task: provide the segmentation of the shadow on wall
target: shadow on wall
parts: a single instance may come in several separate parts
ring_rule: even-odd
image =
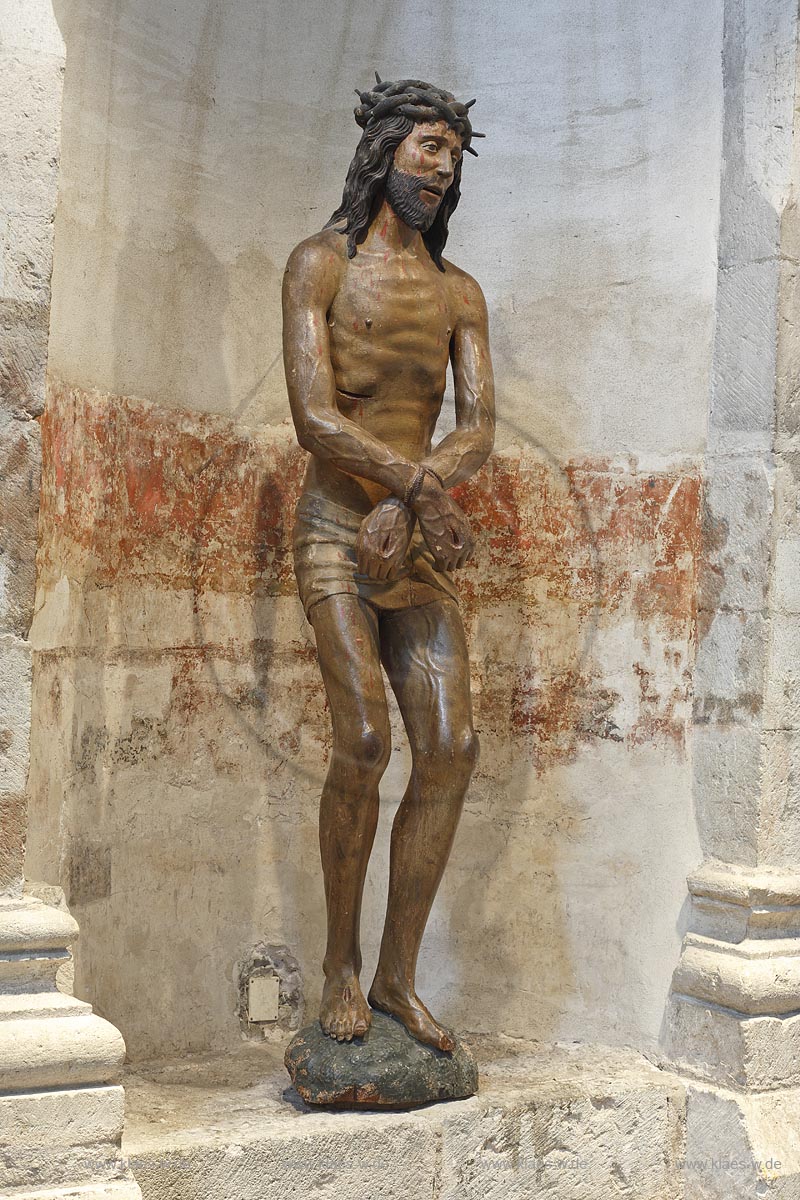
[[[300,715],[279,702],[291,688],[285,670],[291,657],[274,632],[277,610],[276,555],[284,552],[300,457],[298,450],[273,454],[224,420],[174,413],[107,395],[99,398],[100,462],[116,472],[112,495],[96,509],[96,528],[83,531],[100,549],[108,525],[121,538],[107,579],[87,579],[87,588],[107,587],[119,621],[114,629],[91,619],[85,597],[77,643],[91,642],[92,684],[86,688],[80,740],[91,708],[91,726],[101,732],[91,827],[103,831],[103,853],[110,863],[99,895],[82,885],[86,848],[78,844],[69,849],[69,899],[83,928],[77,955],[77,987],[124,1031],[132,1057],[224,1046],[237,1038],[234,966],[259,941],[303,942],[296,928],[309,902],[309,886],[301,868],[283,865],[293,852],[282,842],[298,839],[296,816],[275,812],[274,783],[286,790],[287,749],[275,724]],[[163,293],[152,298],[158,312],[176,311],[178,328],[202,298],[205,315],[203,359],[189,373],[214,393],[215,406],[224,412],[231,404],[222,347],[228,275],[200,237],[185,233],[180,251],[162,265]],[[114,318],[114,343],[124,357],[134,264],[142,262],[141,230],[131,225],[115,262],[120,319]],[[68,830],[86,829],[87,793],[77,788]],[[207,290],[219,304],[219,324],[209,324]],[[138,985],[147,979],[150,1003],[141,1005]]]
[[[114,347],[113,394],[132,395],[129,383],[136,373],[130,362],[129,347],[146,339],[163,395],[175,397],[175,407],[185,406],[186,379],[193,381],[199,408],[222,413],[231,412],[234,402],[225,351],[226,332],[223,323],[229,310],[231,269],[221,262],[188,217],[177,218],[171,232],[172,246],[154,246],[145,228],[134,220],[126,226],[114,263],[114,316],[110,341]],[[131,328],[131,318],[138,313],[149,329]]]
[[[459,489],[459,497],[480,533],[479,554],[462,576],[461,593],[471,652],[476,727],[481,740],[481,761],[468,799],[451,875],[445,875],[444,894],[450,906],[448,938],[466,953],[458,986],[458,1020],[468,1028],[501,1029],[548,1039],[557,1036],[577,983],[562,877],[564,851],[574,854],[587,829],[582,804],[563,768],[577,757],[587,712],[608,707],[591,676],[590,650],[597,598],[593,595],[596,565],[583,507],[565,470],[542,450],[524,446],[518,458],[494,457],[476,479]]]
[[[245,31],[219,1],[165,10],[161,4],[83,2],[58,8],[68,50],[65,92],[64,165],[56,254],[51,363],[58,378],[116,395],[142,396],[168,407],[224,413],[258,423],[266,409],[282,404],[277,379],[266,378],[279,367],[279,279],[286,250],[274,230],[272,185],[284,196],[282,157],[270,149],[269,104],[258,88],[267,67],[257,56],[270,15],[254,6],[245,60],[231,60]],[[239,67],[249,76],[239,81]]]
[[[258,631],[223,627],[219,643],[210,645],[200,626],[209,532],[207,507],[216,509],[215,492],[235,484],[242,446],[216,444],[204,458],[195,435],[173,449],[190,453],[183,479],[209,474],[212,490],[184,489],[181,512],[170,506],[168,469],[146,434],[150,415],[157,434],[157,414],[125,412],[124,394],[132,377],[131,348],[147,341],[160,391],[181,402],[187,378],[205,395],[205,406],[225,413],[232,405],[223,320],[229,309],[229,273],[194,227],[186,201],[193,193],[207,105],[189,103],[184,107],[183,155],[173,162],[171,229],[159,241],[141,220],[129,221],[113,254],[112,377],[116,393],[99,398],[106,410],[82,422],[87,410],[50,412],[51,423],[72,422],[71,443],[95,440],[82,465],[97,469],[82,478],[77,454],[70,463],[68,508],[82,508],[70,531],[84,551],[74,620],[60,649],[40,657],[39,676],[66,727],[64,790],[40,777],[42,787],[56,786],[57,808],[49,812],[53,840],[45,854],[57,855],[68,897],[84,931],[77,953],[77,988],[122,1027],[135,1054],[162,1047],[161,1022],[166,1011],[181,1011],[182,1039],[171,1030],[162,1041],[169,1050],[211,1044],[207,1025],[229,1009],[222,966],[209,951],[209,928],[222,876],[234,870],[240,880],[235,903],[247,913],[254,907],[242,890],[258,877],[257,840],[237,839],[234,863],[228,863],[209,781],[232,766],[218,761],[224,733],[210,723],[206,747],[192,746],[196,762],[175,762],[197,718],[207,714],[215,688],[229,701],[219,675],[232,660],[247,669],[255,647],[273,643],[267,613],[257,614]],[[198,97],[210,94],[219,7],[210,4],[188,78]],[[141,542],[168,538],[181,537],[192,579],[150,573]],[[231,828],[241,825],[248,797],[233,788],[216,797]],[[56,2],[56,10],[68,48],[79,9]],[[215,1011],[191,1029],[194,1011],[205,1002],[211,979],[218,998]],[[72,575],[64,542],[53,547],[54,574]],[[31,866],[46,840],[40,831],[31,839]],[[53,819],[68,839],[56,849]],[[107,16],[112,29],[123,7],[116,3]],[[95,503],[82,505],[76,495],[86,487]],[[128,439],[138,415],[141,437]],[[141,984],[147,980],[148,1004],[141,1004]],[[107,475],[108,493],[104,496],[97,475]],[[162,527],[172,517],[181,529]],[[131,962],[129,977],[119,967]]]

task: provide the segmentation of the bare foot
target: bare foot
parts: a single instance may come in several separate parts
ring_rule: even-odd
[[[369,992],[369,1002],[372,1007],[395,1017],[403,1024],[411,1035],[421,1042],[450,1053],[455,1049],[456,1043],[452,1035],[436,1022],[428,1010],[413,990],[399,983],[388,983],[377,975]]]
[[[347,1041],[365,1036],[371,1022],[371,1014],[356,975],[337,975],[327,979],[324,986],[319,1018],[321,1026],[325,1034],[339,1041]]]

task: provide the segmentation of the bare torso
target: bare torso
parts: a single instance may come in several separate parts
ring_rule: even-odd
[[[331,360],[337,391],[338,411],[414,462],[428,454],[444,395],[451,342],[459,305],[457,282],[461,272],[449,263],[445,273],[439,271],[425,250],[420,256],[360,249],[354,260],[346,259],[344,237],[329,229],[316,236],[340,259],[340,284],[327,314]],[[312,455],[303,488],[366,515],[389,492],[373,481],[346,474],[322,459]]]

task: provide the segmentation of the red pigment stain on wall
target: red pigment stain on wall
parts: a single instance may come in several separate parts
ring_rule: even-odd
[[[697,472],[642,475],[603,462],[554,465],[551,461],[495,456],[475,479],[455,493],[477,529],[483,529],[477,556],[459,576],[467,624],[477,631],[492,606],[510,606],[517,615],[508,655],[501,664],[475,663],[479,684],[475,704],[478,727],[503,740],[512,738],[539,769],[573,759],[580,745],[597,740],[684,745],[689,714],[691,683],[690,669],[696,630],[696,583],[700,544],[700,481]],[[616,671],[632,677],[629,690],[637,702],[637,717],[624,731],[619,724],[617,683],[607,679],[595,653],[597,637],[621,621],[634,631],[630,660],[615,663]],[[530,629],[533,642],[548,641],[546,655],[514,654],[513,637]]]
[[[691,658],[696,630],[695,595],[700,542],[700,481],[692,470],[645,474],[601,460],[557,464],[531,450],[519,456],[494,455],[476,478],[454,491],[479,536],[475,559],[457,575],[465,620],[473,639],[477,721],[481,732],[515,740],[539,769],[572,758],[581,744],[594,740],[683,744],[687,725]],[[150,587],[278,596],[296,594],[290,553],[293,512],[307,457],[296,445],[289,425],[269,441],[223,417],[162,409],[148,403],[51,384],[48,408],[42,423],[44,463],[39,565],[40,587],[45,590],[65,573],[91,587],[138,580]],[[626,674],[628,703],[636,703],[638,716],[621,731],[619,679],[605,678],[595,647],[599,632],[623,623],[634,630],[630,660],[613,663],[613,675]],[[497,661],[488,660],[491,621],[499,622]]]
[[[700,477],[695,473],[638,476],[634,472],[611,471],[604,462],[589,468],[585,463],[556,468],[549,462],[521,464],[517,459],[494,456],[475,479],[453,491],[481,535],[482,554],[460,575],[462,596],[470,608],[527,596],[531,578],[544,587],[548,599],[568,602],[585,615],[595,610],[615,611],[630,597],[635,613],[643,618],[663,616],[683,638],[687,624],[694,625],[697,562],[700,550]]]
[[[165,410],[140,401],[100,395],[51,384],[47,411],[42,421],[44,468],[41,520],[40,583],[63,573],[67,563],[74,577],[88,579],[101,587],[122,579],[147,578],[167,587],[240,593],[259,588],[275,595],[294,591],[290,546],[292,514],[307,457],[287,434],[285,444],[266,443],[222,417]]]

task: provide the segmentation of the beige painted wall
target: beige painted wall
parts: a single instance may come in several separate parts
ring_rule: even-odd
[[[691,809],[687,744],[699,512],[698,463],[705,439],[715,284],[721,125],[721,3],[526,3],[382,4],[60,3],[56,5],[68,48],[61,203],[58,214],[38,611],[31,860],[35,874],[61,879],[82,929],[78,985],[122,1029],[133,1055],[225,1044],[239,1034],[233,1015],[233,965],[258,941],[287,942],[299,957],[315,1002],[323,922],[314,815],[329,742],[316,669],[286,560],[288,513],[301,459],[292,450],[279,355],[278,287],[286,254],[333,210],[356,138],[351,89],[371,75],[420,74],[477,100],[474,123],[489,134],[470,163],[447,254],[481,280],[490,303],[500,414],[497,460],[464,500],[494,534],[464,586],[484,758],[422,954],[420,988],[445,1018],[465,1028],[654,1045],[678,948],[685,873],[700,859]],[[366,961],[375,960],[389,819],[402,791],[408,761],[399,745],[383,789],[386,811],[365,904]]]
[[[479,279],[491,302],[501,405],[500,445],[524,436],[560,455],[696,453],[702,447],[716,253],[721,124],[721,1],[654,5],[635,0],[487,4],[461,0],[445,5],[340,1],[317,3],[126,0],[55,0],[70,53],[65,103],[64,162],[55,272],[51,371],[72,383],[196,410],[230,414],[252,425],[286,418],[279,354],[278,286],[289,248],[322,225],[337,202],[358,131],[352,118],[355,85],[365,86],[376,67],[386,79],[408,73],[442,82],[466,98],[476,94],[475,125],[487,133],[479,159],[466,162],[463,202],[454,221],[449,254]]]

